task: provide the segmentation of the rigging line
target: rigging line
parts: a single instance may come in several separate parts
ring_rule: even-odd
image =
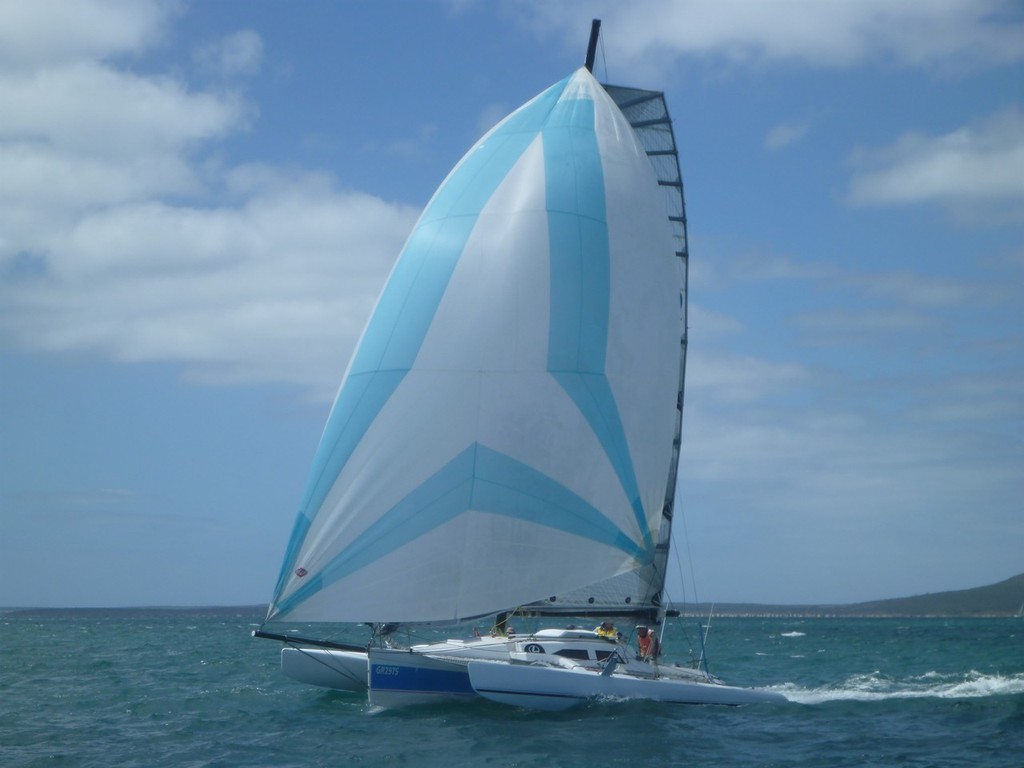
[[[693,592],[695,608],[699,609],[700,603],[696,585],[695,571],[683,504],[677,506],[690,569],[691,587]],[[709,616],[707,628],[698,625],[699,656],[696,660],[696,669],[703,669],[705,675],[710,676],[707,663],[706,642],[710,626],[711,616]],[[681,560],[677,547],[673,547],[672,552],[676,562],[680,583],[683,589],[683,605],[686,605],[686,591]],[[673,526],[673,535],[677,531]]]
[[[701,657],[698,663],[698,670],[700,666],[702,662],[706,674],[710,675],[707,664],[706,652],[705,647],[710,628],[714,606],[712,604],[711,612],[709,616],[707,625],[703,629],[701,637]]]
[[[601,51],[601,56],[604,69],[604,82],[609,82],[608,75],[607,58],[604,46],[604,35],[599,36],[599,43]]]
[[[685,513],[681,512],[681,518],[687,550],[687,557],[689,562],[691,574],[691,583],[694,595],[695,607],[700,607],[700,602],[697,591],[695,573],[690,546],[690,541],[686,525]],[[700,640],[701,655],[699,664],[703,664],[704,672],[710,675],[707,662],[706,644],[713,615],[714,603],[709,610],[708,623],[701,635]]]
[[[686,589],[685,584],[685,579],[683,574],[682,563],[677,547],[673,546],[671,549],[672,558],[676,566],[677,572],[682,593],[682,609],[684,610],[687,603]],[[685,522],[681,516],[683,524],[685,538]],[[676,537],[676,532],[673,528],[672,536]]]
[[[682,524],[684,540],[690,571],[691,587],[693,591],[695,604],[699,605],[699,596],[697,592],[695,573],[686,520],[684,505],[680,504],[679,509],[680,519]],[[681,581],[682,579],[682,568],[677,549],[676,549],[677,564],[679,568]],[[685,586],[684,588],[684,605],[685,603]]]
[[[354,675],[343,668],[336,668],[322,659],[309,653],[309,649],[303,648],[287,642],[288,646],[297,650],[311,660],[326,667],[328,669],[336,673],[341,677],[357,682],[363,680],[358,676]]]

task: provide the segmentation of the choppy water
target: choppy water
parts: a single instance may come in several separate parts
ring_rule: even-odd
[[[586,766],[624,764],[707,766],[991,766],[1024,767],[1024,620],[715,619],[707,645],[711,671],[736,684],[767,686],[785,693],[791,703],[731,709],[620,702],[597,703],[558,714],[522,711],[488,703],[386,711],[370,709],[364,698],[307,687],[283,678],[278,671],[278,644],[248,636],[258,616],[228,610],[217,614],[56,614],[0,617],[0,766],[316,766],[380,765],[417,766]],[[668,659],[686,660],[690,644],[680,628],[666,637]],[[682,624],[691,637],[697,634],[692,622]]]

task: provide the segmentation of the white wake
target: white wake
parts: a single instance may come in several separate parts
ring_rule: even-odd
[[[835,701],[880,701],[896,699],[917,699],[928,698],[951,699],[965,699],[1024,694],[1024,674],[1006,676],[995,674],[986,674],[972,670],[966,673],[952,674],[943,674],[932,672],[916,677],[899,680],[890,678],[877,671],[852,677],[836,685],[808,689],[790,683],[769,688],[784,694],[790,701],[806,704],[817,704]]]

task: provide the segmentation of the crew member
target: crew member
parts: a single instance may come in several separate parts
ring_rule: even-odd
[[[636,629],[640,659],[651,660],[656,659],[660,650],[658,638],[654,632],[645,626],[638,626]]]

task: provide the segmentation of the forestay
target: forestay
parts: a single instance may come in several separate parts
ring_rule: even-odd
[[[600,599],[610,608],[651,604],[650,586],[625,574],[662,572],[667,538],[662,509],[671,502],[677,458],[683,352],[685,276],[652,163],[622,111],[584,68],[516,110],[470,149],[437,191],[407,241],[352,358],[323,434],[287,551],[268,619],[347,622],[451,622],[570,594],[599,583],[631,585]]]

